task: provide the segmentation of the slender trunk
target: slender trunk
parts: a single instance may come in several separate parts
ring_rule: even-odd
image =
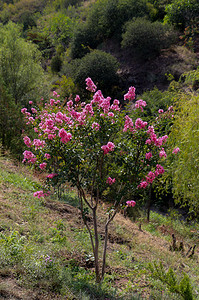
[[[104,248],[103,256],[102,271],[102,276],[101,280],[103,280],[105,272],[106,264],[106,253],[107,249],[108,235],[108,224],[106,224],[105,229],[105,233]]]
[[[97,220],[96,211],[97,207],[96,205],[93,209],[93,221],[94,231],[95,241],[94,252],[95,266],[96,278],[96,282],[99,283],[101,281],[99,267],[99,240],[98,235]]]
[[[149,192],[148,200],[147,207],[147,222],[151,221],[150,220],[150,213],[151,207],[152,193],[152,186],[150,183]]]

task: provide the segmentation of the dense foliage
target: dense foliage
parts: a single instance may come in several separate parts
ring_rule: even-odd
[[[123,37],[122,43],[122,47],[130,50],[132,56],[135,55],[141,57],[142,59],[146,59],[153,58],[160,54],[161,49],[168,48],[171,44],[175,42],[175,36],[173,32],[170,27],[166,26],[159,22],[153,22],[153,23],[148,20],[142,18],[138,18],[125,24],[125,31],[122,37]]]

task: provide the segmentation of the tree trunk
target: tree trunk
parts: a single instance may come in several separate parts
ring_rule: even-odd
[[[151,221],[150,220],[150,213],[151,207],[152,193],[152,185],[150,184],[149,188],[149,192],[147,206],[147,222]]]

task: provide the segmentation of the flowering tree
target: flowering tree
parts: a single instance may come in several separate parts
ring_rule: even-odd
[[[103,279],[105,272],[107,243],[108,239],[108,227],[120,207],[135,206],[135,201],[128,199],[129,191],[134,191],[140,188],[145,188],[153,182],[155,178],[164,172],[163,167],[158,163],[159,159],[167,157],[164,147],[168,136],[158,136],[155,132],[156,123],[150,125],[139,118],[132,119],[121,109],[120,102],[116,99],[112,101],[110,97],[104,98],[102,92],[98,90],[90,78],[86,78],[87,89],[93,93],[92,99],[86,103],[81,101],[78,95],[72,100],[61,102],[56,92],[53,93],[54,98],[44,105],[40,103],[37,108],[31,107],[31,114],[26,108],[22,109],[28,124],[32,125],[37,136],[32,142],[29,137],[24,136],[24,141],[29,150],[24,151],[24,162],[35,164],[36,167],[49,172],[47,179],[48,183],[69,182],[77,188],[80,201],[80,207],[84,223],[88,230],[92,246],[95,262],[96,281],[99,282]],[[99,257],[99,243],[97,214],[102,193],[107,189],[111,190],[114,196],[112,203],[106,214],[107,218],[104,228],[104,244],[102,261]],[[124,101],[133,101],[135,97],[135,87],[130,87],[128,92],[124,97]],[[135,116],[137,110],[141,113],[146,105],[146,101],[138,100],[135,104]],[[92,227],[88,221],[85,207],[92,213]],[[33,194],[39,198],[45,195],[44,191],[38,191]],[[160,114],[165,113],[160,110]]]

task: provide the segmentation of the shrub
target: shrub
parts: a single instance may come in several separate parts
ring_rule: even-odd
[[[165,11],[166,11],[165,22],[171,23],[172,24],[177,28],[181,30],[183,30],[185,27],[195,23],[198,19],[199,13],[199,5],[198,0],[174,0],[171,4],[167,5]]]
[[[81,58],[85,55],[90,52],[90,49],[95,48],[96,48],[98,43],[96,39],[92,28],[88,26],[86,25],[88,24],[80,24],[82,25],[78,26],[74,32],[71,42],[71,52],[70,54],[72,59]]]
[[[142,113],[143,109],[146,105],[146,101],[140,100],[136,101],[133,119],[128,116],[125,111],[120,109],[120,101],[115,99],[111,105],[111,97],[105,98],[100,90],[96,91],[97,87],[90,78],[86,78],[87,90],[94,93],[92,99],[87,104],[80,101],[80,97],[76,97],[74,101],[61,102],[56,92],[52,93],[55,99],[50,99],[50,103],[46,103],[32,110],[35,114],[31,117],[25,108],[21,110],[31,123],[39,138],[32,141],[28,136],[24,136],[24,142],[31,151],[24,151],[24,162],[33,163],[42,170],[45,169],[51,173],[46,177],[49,186],[67,181],[78,190],[82,219],[88,231],[94,256],[96,279],[97,283],[103,280],[105,272],[109,224],[114,218],[119,208],[127,206],[134,207],[136,202],[128,198],[129,191],[136,191],[140,188],[148,188],[159,175],[164,173],[164,168],[158,163],[160,159],[166,157],[165,149],[159,147],[164,145],[168,136],[159,137],[155,134],[156,122],[150,123],[154,126],[150,126],[137,116],[136,110]],[[114,195],[112,199],[112,206],[105,211],[103,257],[101,265],[99,259],[99,244],[98,208],[100,196],[108,187],[114,191]],[[135,99],[135,87],[130,87],[128,93],[124,95],[124,101],[131,101]],[[43,191],[36,191],[33,196],[40,198],[47,195]],[[172,111],[168,110],[165,116],[169,116]],[[92,221],[87,214],[92,214]]]
[[[80,86],[84,86],[85,78],[90,77],[94,79],[98,84],[99,88],[104,90],[105,94],[109,89],[109,91],[113,89],[114,86],[118,84],[118,77],[117,72],[119,65],[116,58],[115,59],[112,55],[99,50],[94,50],[93,52],[89,53],[79,61],[79,66],[74,76],[74,81]]]
[[[125,27],[125,31],[123,35],[123,39],[121,44],[123,48],[131,49],[133,55],[134,54],[142,58],[152,58],[156,56],[160,53],[161,49],[169,47],[174,41],[175,36],[173,32],[170,27],[166,26],[159,22],[155,22],[153,23],[143,18],[139,18],[134,21],[128,22]]]

